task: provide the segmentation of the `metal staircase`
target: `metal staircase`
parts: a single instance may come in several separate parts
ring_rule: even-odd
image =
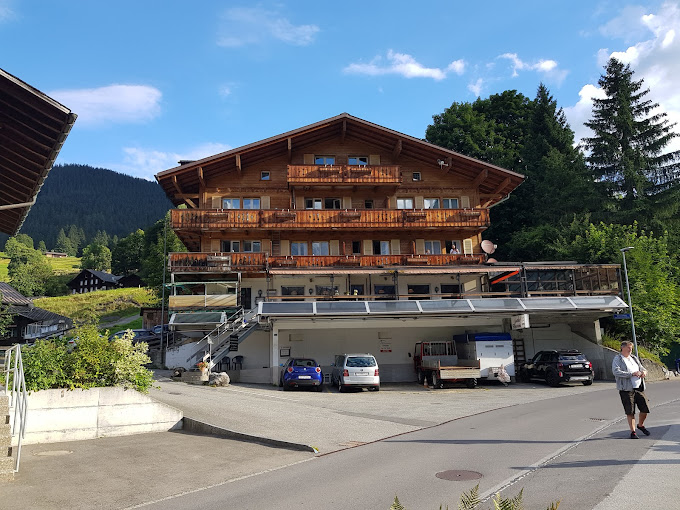
[[[223,358],[231,352],[238,350],[238,345],[250,335],[258,327],[258,323],[255,319],[257,312],[257,307],[250,310],[245,310],[241,309],[231,316],[223,323],[219,325],[209,333],[202,338],[198,343],[200,347],[194,354],[187,359],[187,362],[196,361],[203,361],[209,363],[210,370]]]

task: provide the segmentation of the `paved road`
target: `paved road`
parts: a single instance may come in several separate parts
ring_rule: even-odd
[[[478,481],[449,481],[438,478],[435,474],[450,470],[463,470],[481,473],[480,491],[485,499],[502,489],[504,495],[514,495],[525,485],[527,508],[544,508],[551,500],[562,499],[566,508],[589,509],[608,498],[639,460],[670,443],[674,458],[663,457],[655,466],[674,481],[679,446],[671,437],[663,439],[678,416],[678,384],[651,384],[648,393],[655,406],[650,422],[653,437],[635,441],[629,441],[616,392],[610,391],[590,391],[545,401],[537,401],[478,414],[351,449],[339,451],[260,476],[252,477],[151,504],[151,508],[171,509],[230,506],[245,509],[278,508],[386,508],[397,494],[404,507],[411,509],[438,508],[440,504],[456,507],[460,494],[475,485]],[[675,501],[675,487],[658,497],[667,503]],[[632,499],[630,508],[639,508],[639,501]]]

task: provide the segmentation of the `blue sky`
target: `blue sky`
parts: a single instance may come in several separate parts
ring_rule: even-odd
[[[587,134],[581,124],[590,117],[590,98],[598,95],[597,80],[611,54],[631,64],[638,78],[644,78],[652,94],[673,121],[680,120],[680,6],[678,2],[558,1],[358,1],[331,2],[299,0],[269,2],[141,0],[91,1],[0,0],[0,67],[63,103],[80,116],[56,162],[89,164],[148,179],[182,159],[196,159],[256,141],[345,112],[421,139],[433,116],[456,102],[465,102],[513,88],[533,99],[540,81],[547,85],[579,137]]]

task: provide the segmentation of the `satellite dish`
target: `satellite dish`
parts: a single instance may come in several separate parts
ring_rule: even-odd
[[[489,240],[485,240],[481,242],[481,247],[484,252],[488,254],[493,254],[498,246]]]
[[[498,261],[494,258],[489,258],[487,261],[488,264],[492,264],[497,262]]]

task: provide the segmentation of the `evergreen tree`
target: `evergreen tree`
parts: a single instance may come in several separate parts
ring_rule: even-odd
[[[109,237],[106,231],[98,230],[92,241],[92,243],[100,244],[100,245],[108,247],[109,243]]]
[[[116,244],[112,250],[112,273],[119,275],[127,275],[141,271],[145,244],[145,232],[139,228],[137,231],[122,239]]]
[[[623,196],[623,209],[631,212],[636,201],[675,184],[680,168],[680,151],[662,152],[677,134],[673,130],[675,124],[668,123],[666,112],[658,112],[658,104],[645,97],[651,90],[642,88],[644,80],[635,81],[630,67],[612,57],[605,67],[605,74],[600,77],[598,83],[607,96],[603,99],[594,99],[592,120],[584,124],[594,131],[594,137],[584,139],[585,146],[590,150],[588,161],[595,176],[607,182],[614,196]]]
[[[45,243],[42,239],[39,243],[38,248],[38,249],[41,253],[45,254],[47,250]]]
[[[70,256],[76,256],[76,250],[73,245],[70,239],[66,235],[63,228],[61,229],[58,234],[54,250],[57,252],[67,253]]]
[[[18,291],[27,296],[34,296],[44,294],[46,285],[49,279],[54,275],[50,264],[47,259],[41,252],[30,247],[18,241],[14,238],[10,238],[5,245],[6,254],[10,259],[8,266],[8,274],[10,278],[10,284]]]
[[[67,236],[70,241],[73,248],[74,254],[73,256],[76,256],[81,253],[81,248],[83,247],[86,237],[82,227],[77,227],[79,226],[73,224],[69,226],[68,231],[68,236]]]
[[[16,241],[32,249],[34,249],[34,242],[32,238],[28,235],[23,233],[19,234],[18,233],[15,237]]]

